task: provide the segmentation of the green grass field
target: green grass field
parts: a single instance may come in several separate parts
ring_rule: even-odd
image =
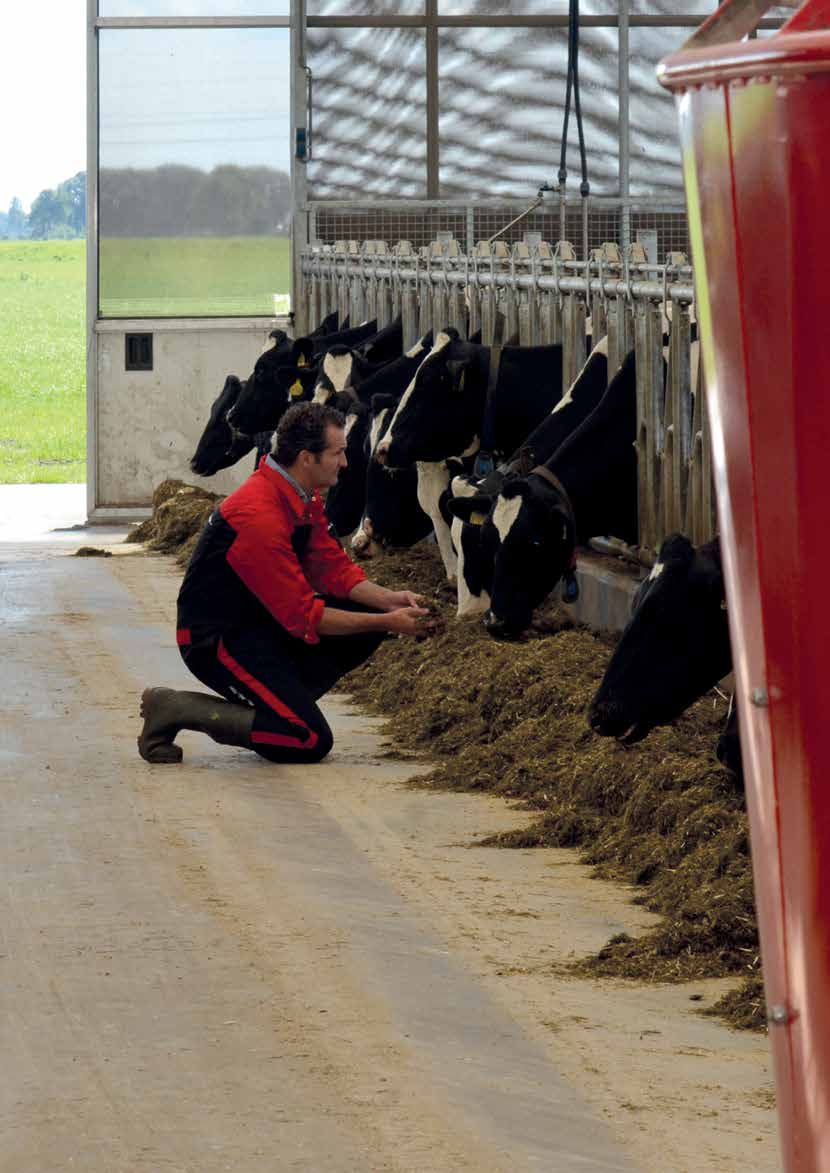
[[[276,312],[287,312],[287,301],[275,306],[274,296],[288,297],[290,275],[289,241],[284,237],[170,238],[110,238],[101,239],[99,276],[101,316],[109,317],[158,316],[271,316]]]
[[[85,481],[85,241],[0,242],[0,483],[77,482]]]
[[[85,352],[85,241],[6,242],[0,240],[0,483],[77,482],[85,481],[86,387]],[[236,237],[232,238],[108,239],[101,242],[101,312],[105,317],[178,316],[269,316],[288,309],[289,249],[286,238]],[[274,294],[285,299],[275,304]]]

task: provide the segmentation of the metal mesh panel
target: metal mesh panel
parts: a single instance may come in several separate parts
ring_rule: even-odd
[[[463,247],[466,242],[467,214],[464,208],[422,208],[416,205],[412,209],[356,208],[318,208],[313,215],[312,239],[325,243],[333,243],[338,240],[382,240],[392,245],[401,240],[408,240],[417,248],[448,235],[459,241]]]
[[[687,217],[685,213],[680,211],[670,212],[643,208],[631,211],[631,238],[647,245],[647,250],[650,260],[656,263],[663,263],[669,251],[679,251],[690,255]]]
[[[415,204],[411,207],[337,207],[315,206],[311,214],[310,239],[323,243],[333,243],[338,240],[383,240],[391,245],[406,239],[416,248],[450,235],[457,240],[462,252],[470,252],[477,242],[491,238],[528,207],[526,203],[500,205],[434,206]],[[668,250],[687,251],[687,232],[684,214],[645,210],[632,213],[632,239],[636,229],[646,231],[659,228],[656,244],[661,261]],[[535,243],[541,240],[554,243],[561,238],[559,203],[555,201],[524,217],[498,237],[509,244],[524,241]],[[589,201],[587,249],[592,249],[609,240],[623,244],[623,215],[620,205],[594,204]],[[582,201],[574,201],[566,206],[564,238],[572,242],[579,256],[584,256]]]

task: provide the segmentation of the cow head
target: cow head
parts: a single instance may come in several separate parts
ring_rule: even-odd
[[[565,497],[539,476],[531,474],[527,477],[511,476],[506,478],[482,527],[481,542],[494,553],[490,607],[485,616],[485,627],[496,638],[517,638],[531,625],[534,610],[549,596],[559,581],[572,567],[576,539],[574,518]],[[450,506],[454,513],[476,498],[468,498]]]
[[[191,470],[199,476],[211,476],[222,469],[230,466],[252,449],[254,441],[250,435],[242,435],[228,424],[227,416],[243,391],[245,385],[234,375],[228,375],[222,390],[212,405],[209,418],[190,463]]]
[[[489,610],[494,567],[498,546],[498,532],[490,519],[493,497],[485,493],[478,493],[465,482],[458,486],[454,480],[452,490],[471,490],[460,496],[449,495],[443,504],[451,518],[451,538],[457,557],[458,617],[481,614]]]
[[[341,393],[333,397],[331,404],[346,415],[346,454],[347,464],[340,472],[337,483],[327,492],[325,511],[336,532],[341,536],[349,535],[358,527],[364,508],[367,457],[366,442],[369,420],[369,411],[364,405],[353,401],[347,394]]]
[[[322,358],[313,395],[314,403],[329,404],[335,395],[358,386],[362,380],[365,367],[357,353],[345,346],[338,345],[326,352]]]
[[[408,467],[417,461],[436,462],[466,451],[476,439],[478,393],[471,378],[472,352],[467,343],[459,343],[457,332],[453,330],[439,334],[431,351],[419,367],[414,378],[402,397],[386,434],[376,451],[376,459],[389,467]]]
[[[248,434],[275,429],[287,408],[298,401],[309,399],[317,378],[316,367],[280,366],[272,371],[268,383],[261,382],[258,386],[253,380],[248,380],[228,416],[228,421],[235,428]]]
[[[430,532],[433,524],[417,502],[417,474],[414,468],[402,469],[389,469],[371,458],[385,434],[398,402],[396,395],[374,394],[371,403],[371,422],[367,442],[368,461],[365,484],[365,507],[360,526],[352,541],[352,549],[355,555],[363,559],[371,557],[385,546],[409,547]]]
[[[671,722],[732,669],[723,577],[717,540],[696,550],[685,536],[675,533],[662,542],[657,562],[635,598],[632,616],[609,663],[589,711],[589,724],[599,735],[612,736],[628,745],[641,740],[656,726]]]

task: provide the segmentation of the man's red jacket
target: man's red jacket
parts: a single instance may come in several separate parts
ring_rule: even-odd
[[[367,576],[355,565],[330,533],[319,491],[305,503],[299,493],[272,463],[272,458],[264,458],[257,470],[211,514],[192,555],[178,597],[178,643],[194,646],[211,643],[225,632],[253,627],[274,619],[293,636],[311,644],[319,642],[318,627],[324,608],[322,594],[343,598]]]

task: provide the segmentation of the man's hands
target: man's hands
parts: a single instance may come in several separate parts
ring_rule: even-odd
[[[423,601],[423,596],[410,591],[395,591],[387,590],[383,610],[392,611],[403,608],[420,608]]]
[[[433,635],[441,624],[434,610],[422,605],[426,601],[422,595],[407,590],[393,591],[365,579],[355,586],[348,598],[376,610],[381,613],[374,615],[372,625],[394,634],[410,635],[423,638]]]
[[[424,635],[429,633],[429,627],[425,621],[430,613],[427,609],[414,605],[397,608],[386,613],[386,625],[389,632],[406,635]]]

